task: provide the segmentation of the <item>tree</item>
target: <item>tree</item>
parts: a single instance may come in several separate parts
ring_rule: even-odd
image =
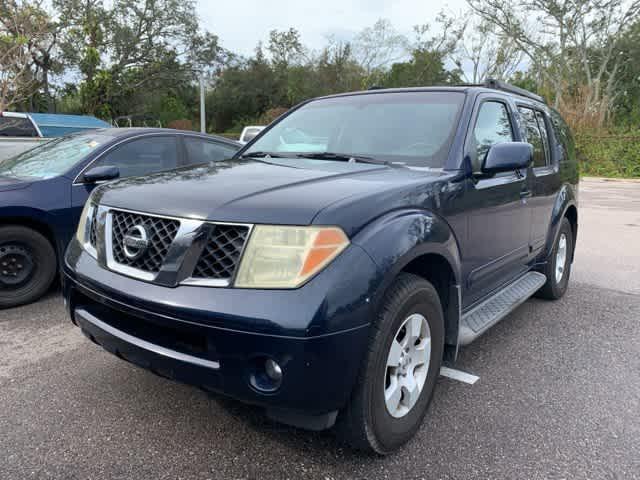
[[[617,86],[618,95],[616,97],[616,115],[619,122],[624,123],[637,128],[640,123],[640,19],[638,19],[626,29],[618,44],[615,49],[620,53],[620,67]]]
[[[372,27],[368,27],[363,30],[355,37],[352,48],[354,57],[359,64],[364,69],[366,76],[366,86],[370,86],[380,80],[383,72],[393,63],[407,57],[410,49],[408,39],[403,35],[397,32],[391,23],[388,19],[379,19]]]
[[[493,26],[485,20],[476,21],[470,15],[465,15],[458,20],[462,26],[463,33],[449,57],[463,73],[465,81],[475,84],[481,83],[490,78],[506,80],[513,75],[523,62],[524,54],[513,40],[503,35],[495,35]]]
[[[55,27],[48,14],[42,6],[41,2],[29,2],[21,0],[0,0],[0,111],[28,100],[33,104],[33,97],[43,85],[46,100],[49,95],[49,72],[55,66],[50,53],[55,44]]]
[[[617,93],[615,88],[621,64],[621,57],[615,47],[623,34],[626,26],[640,14],[640,0],[576,0],[568,2],[559,2],[555,0],[467,0],[473,11],[505,37],[514,42],[527,57],[533,70],[538,73],[543,83],[549,85],[555,106],[563,109],[583,122],[599,128],[611,112]]]

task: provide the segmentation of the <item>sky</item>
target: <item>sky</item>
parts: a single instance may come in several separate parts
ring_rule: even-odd
[[[333,36],[339,40],[348,41],[364,28],[372,25],[380,18],[389,19],[398,31],[412,38],[413,25],[433,23],[437,13],[444,9],[451,13],[459,13],[466,9],[466,0],[304,0],[293,1],[281,0],[244,0],[226,1],[198,0],[198,14],[204,27],[218,36],[224,48],[247,56],[251,55],[259,41],[266,42],[270,29],[285,30],[293,26],[299,31],[304,45],[314,50],[320,50],[326,43],[326,37]]]

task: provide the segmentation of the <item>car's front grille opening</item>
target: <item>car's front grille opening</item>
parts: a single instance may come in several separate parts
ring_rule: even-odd
[[[213,228],[210,234],[205,247],[197,263],[193,273],[193,277],[199,279],[231,279],[234,274],[248,235],[249,227],[241,225],[234,225],[216,224]]]
[[[174,327],[154,322],[99,304],[80,292],[75,292],[74,303],[77,308],[84,308],[102,321],[117,329],[135,337],[178,352],[213,360],[214,349],[201,327],[184,325]]]
[[[89,241],[90,245],[96,248],[97,244],[97,227],[98,229],[97,220],[97,213],[98,209],[94,207],[90,220]]]
[[[122,211],[113,210],[111,213],[112,217],[112,252],[114,260],[119,263],[148,272],[155,273],[160,271],[170,247],[176,235],[180,225],[179,220],[151,216]],[[124,245],[124,238],[135,226],[141,226],[146,230],[148,237],[148,245],[145,252],[137,258],[130,258],[125,254]]]

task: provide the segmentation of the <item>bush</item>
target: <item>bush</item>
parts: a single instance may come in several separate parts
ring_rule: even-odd
[[[627,178],[640,178],[640,132],[622,132],[597,135],[583,134],[576,134],[577,153],[582,175]]]

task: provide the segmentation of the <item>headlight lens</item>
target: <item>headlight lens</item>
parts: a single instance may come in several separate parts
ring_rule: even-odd
[[[78,226],[76,233],[76,238],[81,245],[85,244],[87,240],[87,228],[89,212],[92,204],[90,197],[85,204],[82,212],[80,218]]]
[[[243,256],[235,283],[235,287],[248,288],[296,288],[325,267],[349,245],[349,240],[339,227],[307,227],[258,225],[254,228]]]

